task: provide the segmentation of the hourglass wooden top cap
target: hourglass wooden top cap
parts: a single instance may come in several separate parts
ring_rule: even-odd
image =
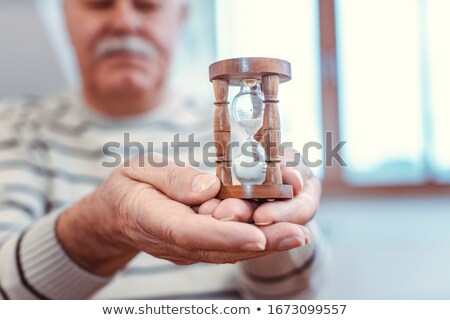
[[[250,57],[243,58],[238,58],[219,61],[212,64],[209,68],[210,79],[211,81],[220,79],[228,81],[230,85],[239,87],[241,80],[252,79],[262,80],[262,77],[268,75],[275,74],[279,75],[280,83],[286,82],[291,80],[291,65],[288,61],[272,58]]]

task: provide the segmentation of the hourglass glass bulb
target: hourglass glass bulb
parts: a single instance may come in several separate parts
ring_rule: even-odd
[[[239,93],[234,99],[232,103],[232,109],[234,117],[241,127],[246,131],[249,136],[253,136],[261,127],[263,123],[264,105],[263,100],[265,99],[261,89],[259,81],[254,79],[241,80],[241,88]]]
[[[242,151],[238,152],[233,162],[233,170],[237,179],[244,185],[256,185],[264,183],[266,170],[265,155],[264,150],[260,144],[253,139],[254,134],[263,126],[264,102],[264,97],[260,87],[259,81],[254,79],[241,80],[241,89],[239,93],[234,99],[232,105],[232,109],[235,119],[248,135],[246,144],[240,146]]]

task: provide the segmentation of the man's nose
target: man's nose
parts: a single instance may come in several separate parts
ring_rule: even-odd
[[[141,25],[141,21],[138,13],[133,5],[133,1],[129,1],[125,0],[126,1],[116,1],[116,4],[112,13],[112,19],[111,23],[114,32],[119,33],[132,33],[137,31]]]

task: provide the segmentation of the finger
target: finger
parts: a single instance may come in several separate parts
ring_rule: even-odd
[[[180,265],[189,265],[201,262],[218,264],[227,263],[234,263],[246,260],[258,258],[269,254],[269,251],[253,252],[234,252],[210,250],[201,249],[195,250],[187,250],[172,244],[166,243],[162,243],[160,251],[152,252],[149,250],[143,250],[159,258],[167,260]]]
[[[214,212],[217,207],[220,203],[221,201],[218,199],[214,198],[214,199],[209,200],[202,204],[198,209],[198,214],[209,215],[213,215]]]
[[[314,177],[314,173],[312,172],[311,168],[307,166],[303,160],[303,158],[299,152],[294,149],[290,148],[286,148],[284,151],[284,155],[280,157],[281,159],[281,167],[284,168],[288,167],[289,168],[294,169],[298,171],[302,177],[305,182],[312,177]]]
[[[229,263],[234,263],[251,259],[255,259],[269,254],[269,251],[255,252],[230,252],[207,250],[198,250],[193,252],[189,252],[190,256],[195,258],[198,262],[202,262],[218,264]]]
[[[253,216],[255,223],[256,224],[261,226],[268,225],[279,222],[288,222],[296,224],[304,225],[312,219],[318,208],[319,204],[321,187],[319,181],[314,177],[313,177],[305,181],[302,192],[292,199],[288,200],[269,202],[263,204],[257,208]]]
[[[253,213],[256,208],[256,203],[252,201],[246,201],[238,199],[225,199],[218,204],[213,213],[214,218],[223,221],[234,221],[247,222],[251,221]]]
[[[286,184],[293,186],[294,196],[298,195],[302,191],[304,182],[302,177],[300,173],[297,169],[293,168],[284,168],[281,170],[283,183]]]
[[[139,227],[138,234],[147,233],[153,237],[179,246],[187,250],[201,249],[223,251],[237,252],[248,251],[264,251],[266,244],[266,239],[262,231],[253,225],[246,224],[235,222],[223,222],[206,215],[197,215],[189,207],[168,199],[157,199],[152,194],[153,203],[149,206],[145,206],[139,214]]]
[[[267,239],[267,251],[280,251],[289,250],[298,247],[302,246],[308,243],[308,237],[304,230],[301,226],[284,222],[279,223],[264,227],[261,227],[261,229],[264,233]]]
[[[178,247],[173,246],[168,248],[168,253],[163,254],[159,255],[155,255],[156,257],[167,260],[179,265],[190,265],[201,262],[206,263],[222,264],[229,263],[235,263],[251,259],[255,259],[270,254],[270,251],[254,252],[232,252],[208,250],[200,250],[188,251]]]
[[[207,174],[189,166],[185,168],[177,166],[159,154],[154,153],[150,153],[133,159],[128,166],[122,169],[122,174],[126,175],[127,177],[139,182],[149,184],[172,199],[188,205],[199,205],[216,196],[220,188],[220,181],[215,175]]]

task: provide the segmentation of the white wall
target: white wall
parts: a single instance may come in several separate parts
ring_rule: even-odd
[[[0,7],[0,97],[21,95],[26,94],[46,94],[58,91],[66,87],[67,82],[59,65],[59,61],[37,11],[32,0],[1,0]]]

